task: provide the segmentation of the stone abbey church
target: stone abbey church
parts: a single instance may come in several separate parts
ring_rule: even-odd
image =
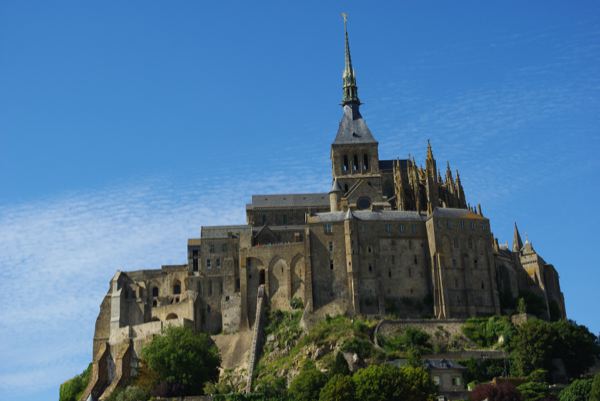
[[[512,247],[499,245],[480,207],[472,208],[468,202],[457,170],[454,175],[448,164],[444,174],[440,173],[431,145],[427,145],[424,168],[413,159],[380,160],[379,144],[361,114],[356,80],[346,31],[341,122],[330,148],[332,185],[321,193],[301,193],[254,195],[246,208],[246,225],[201,227],[200,238],[188,239],[186,263],[153,269],[116,273],[102,302],[94,334],[92,379],[83,399],[103,399],[137,368],[138,356],[145,339],[160,332],[165,324],[180,324],[211,333],[230,333],[253,328],[257,315],[257,302],[264,300],[273,309],[288,310],[293,299],[301,300],[306,313],[334,313],[443,319],[510,313],[522,293],[533,294],[543,301],[547,315],[566,317],[565,308],[557,271],[536,252],[528,240],[523,244],[516,225]]]

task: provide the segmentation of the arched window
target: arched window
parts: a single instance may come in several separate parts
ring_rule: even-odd
[[[155,287],[152,288],[152,296],[154,297],[158,297],[159,295],[159,288],[155,286]]]
[[[343,158],[342,172],[345,173],[347,173],[349,169],[348,155],[344,155]]]
[[[352,172],[356,172],[360,169],[359,168],[358,156],[356,155],[353,156],[353,161]]]
[[[173,286],[173,294],[181,294],[181,285],[179,281],[176,281]]]
[[[363,169],[366,171],[370,170],[369,169],[369,159],[368,154],[365,153],[363,156]]]
[[[178,318],[177,314],[173,313],[171,313],[166,316],[166,320],[178,319]]]

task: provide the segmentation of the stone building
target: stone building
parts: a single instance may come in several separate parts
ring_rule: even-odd
[[[229,333],[252,328],[257,314],[257,294],[263,291],[270,308],[288,310],[294,297],[302,301],[308,314],[328,307],[345,314],[380,315],[392,314],[400,318],[463,318],[512,312],[517,298],[525,292],[543,300],[546,316],[564,318],[566,314],[557,271],[536,253],[529,241],[523,243],[516,227],[513,247],[501,246],[492,234],[489,221],[479,207],[473,208],[467,202],[458,171],[454,176],[448,164],[444,176],[440,173],[431,145],[427,143],[425,167],[418,166],[415,158],[387,160],[379,159],[379,144],[360,113],[360,103],[346,30],[343,81],[342,118],[330,149],[332,184],[328,192],[300,194],[254,195],[246,208],[246,225],[201,227],[200,237],[187,240],[188,259],[185,264],[152,270],[117,272],[101,305],[94,337],[92,378],[83,398],[103,399],[135,372],[142,343],[168,324],[186,325],[210,333]]]

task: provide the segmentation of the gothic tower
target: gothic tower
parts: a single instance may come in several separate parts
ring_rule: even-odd
[[[374,203],[381,202],[381,177],[379,169],[378,143],[373,136],[359,110],[361,103],[359,99],[355,73],[352,63],[347,28],[347,16],[343,13],[345,36],[345,67],[343,73],[343,95],[342,99],[343,115],[334,141],[331,147],[332,174],[341,191],[341,200],[344,209],[348,207],[362,209],[370,208]],[[367,185],[370,189],[360,187]]]

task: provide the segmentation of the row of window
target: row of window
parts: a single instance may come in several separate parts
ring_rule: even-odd
[[[324,223],[323,229],[325,234],[333,234],[333,225],[330,223]],[[385,231],[388,235],[394,233],[394,225],[389,223],[385,224]],[[403,233],[407,232],[407,225],[403,224],[398,224],[398,233]],[[413,235],[417,233],[417,224],[410,224],[410,231]],[[361,231],[365,231],[366,227],[365,225],[361,225],[360,228]]]
[[[369,154],[365,153],[362,158],[362,163],[359,162],[359,156],[355,154],[352,157],[352,164],[350,164],[350,160],[348,155],[344,155],[341,169],[343,174],[363,172],[369,171],[369,167],[370,163],[369,158]]]
[[[471,230],[475,230],[479,227],[483,232],[486,228],[486,223],[478,223],[474,221],[469,221],[468,225]],[[452,229],[455,225],[452,219],[447,219],[445,225],[447,229]],[[456,225],[458,229],[464,230],[465,228],[465,220],[459,220],[457,225]],[[444,224],[442,220],[438,220],[438,227],[443,228]]]

